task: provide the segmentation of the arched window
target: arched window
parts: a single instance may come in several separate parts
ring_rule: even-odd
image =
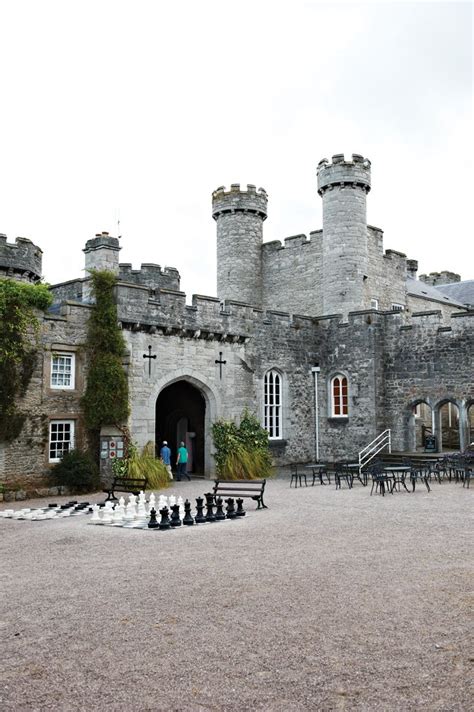
[[[264,429],[267,430],[270,439],[282,438],[281,422],[282,408],[282,377],[276,370],[269,370],[264,377]]]
[[[332,417],[348,417],[348,382],[346,377],[339,373],[338,375],[334,376],[331,382],[331,413]]]

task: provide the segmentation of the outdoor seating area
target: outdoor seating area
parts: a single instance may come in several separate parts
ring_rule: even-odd
[[[357,481],[365,488],[371,483],[370,495],[400,492],[416,492],[417,485],[422,486],[430,493],[432,482],[440,484],[444,481],[459,483],[468,488],[474,471],[474,452],[454,454],[426,459],[402,457],[399,462],[388,462],[381,459],[374,459],[364,466],[357,462],[348,461],[311,463],[307,464],[291,464],[290,469],[290,487],[308,486],[307,472],[312,474],[311,487],[317,482],[321,485],[331,484],[331,475],[336,489],[352,489]]]

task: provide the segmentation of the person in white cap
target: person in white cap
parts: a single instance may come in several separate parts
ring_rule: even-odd
[[[170,479],[173,479],[171,464],[171,451],[168,445],[167,441],[163,441],[161,450],[160,451],[160,458],[163,463],[166,467]]]

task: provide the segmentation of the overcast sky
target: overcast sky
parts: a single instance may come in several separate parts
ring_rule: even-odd
[[[361,153],[372,161],[372,191],[368,197],[368,222],[384,229],[384,245],[419,260],[420,273],[447,269],[459,272],[464,279],[474,278],[473,218],[472,3],[434,2],[323,3],[299,0],[178,1],[116,0],[2,0],[0,7],[0,229],[12,242],[16,236],[28,237],[43,249],[43,276],[50,284],[83,275],[85,241],[104,230],[116,236],[120,218],[121,262],[151,262],[178,268],[189,302],[193,293],[215,294],[215,224],[211,217],[211,193],[216,187],[237,182],[262,185],[269,193],[269,217],[263,228],[266,242],[322,228],[321,200],[316,192],[316,167],[320,159],[338,153]]]

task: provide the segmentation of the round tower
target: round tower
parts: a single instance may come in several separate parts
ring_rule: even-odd
[[[21,237],[17,237],[14,243],[8,243],[6,235],[0,233],[0,277],[6,278],[6,277],[34,283],[41,281],[42,259],[42,250],[29,239]]]
[[[232,184],[230,190],[226,192],[224,187],[219,187],[212,195],[212,215],[217,223],[217,295],[220,300],[235,300],[261,307],[262,301],[262,259],[263,223],[267,216],[267,192],[262,188],[256,189],[255,185],[247,185],[247,191],[241,191],[240,184]]]
[[[352,160],[345,160],[344,154],[335,154],[331,163],[326,159],[321,160],[317,167],[318,191],[323,201],[323,228],[322,293],[323,315],[342,313],[346,319],[348,312],[369,308],[368,295],[366,282],[368,278],[369,263],[366,206],[366,196],[371,187],[370,161],[359,154],[352,154]]]

